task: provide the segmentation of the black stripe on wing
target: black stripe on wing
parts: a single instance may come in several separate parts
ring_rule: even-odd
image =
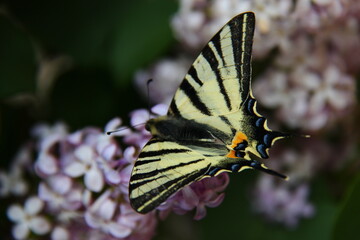
[[[141,213],[145,213],[149,212],[157,207],[174,193],[181,188],[185,186],[190,183],[195,181],[205,174],[209,167],[207,166],[203,168],[197,169],[189,173],[178,177],[163,183],[159,187],[155,188],[148,192],[142,194],[137,197],[131,199],[130,203],[134,209]],[[130,192],[133,190],[130,184]]]
[[[142,151],[139,156],[139,159],[153,157],[161,157],[163,155],[174,153],[183,153],[192,151],[189,149],[161,149],[163,150],[149,151]],[[151,141],[150,144],[146,144],[149,145],[153,144],[152,143]]]
[[[208,115],[210,116],[211,114],[209,110],[206,105],[202,101],[197,94],[197,93],[193,86],[189,83],[187,79],[184,79],[180,86],[180,90],[182,90],[187,96],[193,105],[201,112],[206,115]]]
[[[226,103],[226,106],[230,112],[232,108],[230,99],[228,94],[223,83],[223,80],[220,73],[219,66],[219,62],[218,62],[212,49],[211,49],[208,44],[203,50],[201,54],[207,61],[211,67],[213,72],[215,73],[216,79],[221,93]],[[222,51],[221,51],[219,35],[217,34],[210,42],[214,45],[219,55],[223,57]]]
[[[136,167],[139,166],[149,164],[154,164],[154,163],[159,161],[162,159],[158,158],[155,158],[157,159],[143,160],[138,160],[136,161],[134,166]]]
[[[191,75],[191,77],[198,85],[202,86],[203,84],[203,83],[199,78],[196,70],[193,65],[192,65],[189,70],[188,73],[190,77]]]
[[[178,117],[182,117],[180,112],[174,99],[173,99],[169,107],[168,114],[169,115],[177,116]]]
[[[255,26],[255,16],[253,12],[249,12],[238,16],[232,21],[229,24],[231,31],[231,36],[234,56],[235,64],[236,69],[238,78],[240,82],[240,88],[239,90],[241,94],[242,104],[249,95],[251,78],[251,59],[253,39],[254,32]],[[245,29],[242,29],[242,26],[245,26]]]
[[[233,137],[235,135],[237,131],[232,125],[227,117],[223,115],[224,116],[219,116],[221,120],[231,128],[232,133]]]
[[[149,145],[157,143],[165,142],[166,140],[165,139],[155,138],[151,138],[146,145]]]
[[[141,181],[139,181],[135,183],[130,183],[129,188],[130,191],[133,191],[142,186],[146,184],[151,183],[151,182],[161,180],[159,179],[164,178],[167,176],[163,175],[162,175],[149,179],[145,179]],[[136,180],[135,178],[134,180],[132,176],[131,182],[132,181]],[[131,200],[132,202],[132,199]]]
[[[149,178],[153,177],[157,175],[166,175],[166,172],[177,168],[191,165],[199,162],[205,160],[203,159],[198,159],[191,161],[187,162],[183,162],[178,164],[169,166],[165,168],[159,169],[143,173],[138,173],[132,176],[131,175],[131,180],[130,182],[143,179]]]

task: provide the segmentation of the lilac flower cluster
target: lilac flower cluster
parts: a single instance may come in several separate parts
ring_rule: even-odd
[[[252,196],[254,200],[252,203],[255,211],[263,215],[268,219],[287,226],[293,228],[298,224],[300,218],[304,217],[307,218],[316,214],[315,206],[309,202],[310,189],[309,182],[320,171],[324,172],[337,170],[345,165],[344,156],[348,155],[349,150],[354,148],[353,144],[349,141],[345,142],[345,139],[339,139],[339,142],[343,141],[346,147],[339,146],[338,141],[331,144],[326,143],[317,137],[309,139],[300,139],[294,140],[294,144],[284,149],[274,149],[271,156],[280,161],[271,161],[268,165],[272,168],[277,169],[291,178],[287,181],[281,181],[262,174],[256,182]]]
[[[181,52],[178,57],[158,61],[147,70],[140,70],[135,80],[140,90],[147,79],[155,79],[154,84],[159,86],[152,89],[150,97],[155,102],[169,103],[176,89],[189,66],[201,49],[218,30],[235,15],[249,10],[256,13],[256,25],[253,48],[253,59],[258,60],[269,58],[273,59],[254,81],[253,88],[255,97],[259,100],[260,105],[275,109],[275,115],[279,121],[288,127],[312,132],[322,138],[321,133],[329,129],[351,112],[355,104],[355,74],[359,74],[360,58],[354,57],[360,55],[360,1],[352,0],[307,0],[299,1],[277,0],[266,1],[256,0],[179,0],[179,9],[172,19],[171,24],[174,34],[179,41]],[[268,219],[294,227],[301,217],[311,217],[315,211],[313,205],[307,202],[310,190],[309,181],[316,171],[324,170],[326,167],[330,169],[334,162],[332,157],[327,154],[320,163],[316,154],[319,144],[309,144],[310,154],[295,152],[296,160],[289,166],[286,155],[281,154],[276,157],[279,168],[286,165],[292,180],[288,182],[279,183],[268,177],[262,175],[256,185],[254,208],[265,215]],[[297,163],[302,161],[307,169],[302,169]],[[343,156],[337,161],[337,165],[341,166]],[[329,147],[324,151],[332,152]]]
[[[15,239],[27,239],[31,236],[48,236],[52,239],[79,239],[79,237],[89,239],[151,239],[155,232],[158,219],[155,211],[145,215],[139,214],[130,207],[128,196],[128,186],[132,167],[141,149],[151,136],[144,128],[144,124],[151,114],[145,110],[137,110],[131,113],[131,124],[137,125],[136,130],[126,128],[109,136],[98,128],[90,127],[69,134],[64,124],[60,123],[50,126],[43,124],[36,126],[32,133],[34,140],[22,149],[14,160],[9,172],[0,171],[0,197],[22,196],[26,198],[23,206],[19,203],[9,206],[7,213],[8,217],[14,224],[12,233]],[[159,208],[160,215],[163,219],[171,211],[182,214],[196,209],[195,219],[202,219],[206,213],[205,206],[214,207],[220,204],[224,197],[223,191],[228,183],[228,176],[224,174],[216,178],[208,179],[195,183],[176,194]],[[119,128],[122,120],[115,118],[106,125],[105,131],[113,130]],[[166,106],[160,105],[153,108],[153,112],[164,113]],[[120,136],[125,149],[121,148],[114,136]],[[32,176],[34,183],[29,180],[24,176]],[[35,160],[31,157],[35,152],[37,156]]]

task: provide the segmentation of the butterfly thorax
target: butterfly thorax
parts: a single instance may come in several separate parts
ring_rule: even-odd
[[[157,118],[149,120],[146,124],[146,129],[154,136],[161,139],[168,140],[184,144],[205,146],[207,145],[211,145],[217,148],[227,149],[227,145],[226,140],[228,137],[225,133],[206,124],[204,124],[191,120],[179,117],[167,116],[162,116]]]

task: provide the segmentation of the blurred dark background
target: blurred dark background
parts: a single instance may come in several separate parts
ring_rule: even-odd
[[[48,122],[63,121],[73,130],[92,125],[102,127],[113,117],[118,116],[126,119],[130,110],[147,106],[146,100],[142,99],[132,85],[134,71],[144,67],[156,58],[166,53],[173,40],[169,24],[170,16],[178,9],[175,1],[160,0],[120,1],[116,0],[98,1],[64,1],[58,2],[37,0],[33,1],[14,1],[1,2],[0,27],[0,134],[0,153],[2,157],[1,166],[5,167],[8,163],[3,159],[11,159],[22,142],[29,137],[29,129],[35,122],[44,121]]]

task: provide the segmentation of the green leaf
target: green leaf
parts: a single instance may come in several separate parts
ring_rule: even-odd
[[[333,240],[342,239],[352,239],[356,238],[355,236],[359,235],[360,219],[360,175],[359,173],[348,189],[347,194],[344,200],[339,209],[336,222],[334,226],[333,233]]]

